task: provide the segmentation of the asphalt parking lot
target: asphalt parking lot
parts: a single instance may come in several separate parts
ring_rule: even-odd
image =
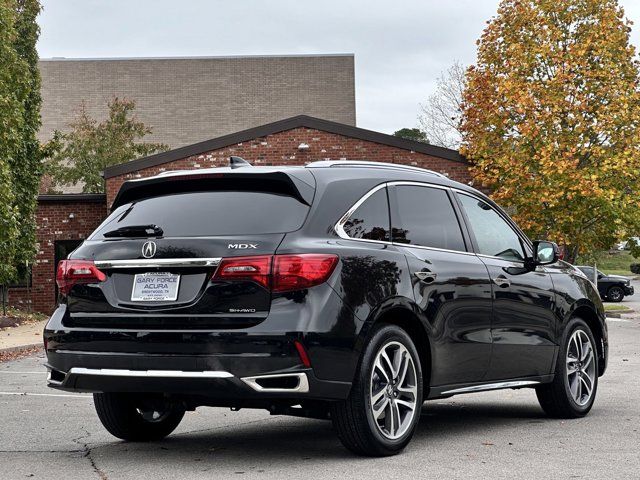
[[[587,418],[570,421],[545,419],[532,390],[506,391],[473,394],[425,404],[417,433],[407,450],[399,456],[379,459],[357,458],[343,449],[328,422],[274,416],[258,411],[231,412],[225,409],[202,409],[188,414],[176,432],[164,441],[145,444],[124,443],[106,434],[95,415],[91,395],[68,395],[46,388],[42,355],[0,364],[0,479],[97,479],[306,478],[442,478],[597,479],[640,478],[640,374],[640,319],[610,321],[611,359],[609,371],[601,380],[595,407]]]

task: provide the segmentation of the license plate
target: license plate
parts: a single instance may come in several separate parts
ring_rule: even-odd
[[[153,302],[172,301],[177,300],[180,277],[180,275],[168,273],[146,273],[142,274],[136,274],[134,278],[133,289],[131,299],[133,301]]]

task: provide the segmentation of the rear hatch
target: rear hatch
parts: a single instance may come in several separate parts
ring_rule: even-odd
[[[71,326],[144,329],[241,328],[257,324],[268,316],[271,302],[271,293],[267,279],[273,255],[287,232],[299,229],[305,221],[314,192],[313,176],[302,169],[287,173],[250,168],[251,172],[171,175],[126,183],[115,200],[112,214],[58,269],[59,290],[67,300],[69,316],[65,322]]]

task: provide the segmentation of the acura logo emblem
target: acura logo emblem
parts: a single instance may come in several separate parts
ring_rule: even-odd
[[[152,241],[148,241],[143,244],[142,249],[142,253],[143,257],[147,258],[151,258],[155,255],[157,248],[156,243]]]

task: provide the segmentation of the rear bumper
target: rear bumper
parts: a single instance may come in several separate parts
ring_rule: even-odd
[[[262,324],[251,328],[218,330],[145,330],[71,327],[65,324],[68,308],[62,304],[53,314],[44,332],[50,387],[62,390],[80,392],[152,392],[206,397],[202,404],[238,405],[272,399],[299,399],[338,400],[348,397],[358,357],[355,332],[359,331],[360,324],[344,329],[345,335],[335,331],[335,316],[326,315],[326,325],[319,324],[317,306],[309,305],[314,315],[305,313],[305,304],[290,305],[286,300],[273,307],[270,315]],[[316,289],[324,308],[345,312],[340,299],[330,287]],[[294,342],[299,340],[305,347],[311,362],[311,368],[305,368]]]
[[[226,371],[187,371],[165,370],[94,369],[83,367],[73,367],[65,373],[47,364],[49,370],[48,385],[53,388],[65,391],[78,392],[119,392],[160,393],[182,396],[207,398],[202,404],[239,406],[273,402],[277,400],[301,400],[305,399],[334,400],[344,399],[348,394],[351,384],[319,380],[310,368],[295,372],[261,375],[253,377],[238,377]]]

